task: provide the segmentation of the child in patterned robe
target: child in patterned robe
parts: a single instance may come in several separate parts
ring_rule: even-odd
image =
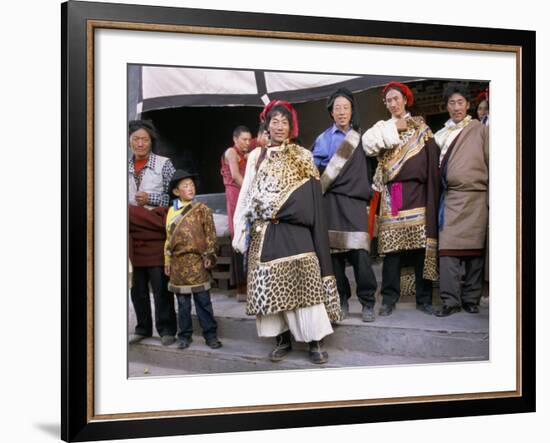
[[[203,203],[194,201],[196,175],[179,169],[174,174],[170,186],[170,192],[177,197],[168,211],[166,225],[167,237],[165,245],[165,273],[171,278],[167,288],[177,296],[178,304],[178,348],[183,349],[187,348],[192,341],[191,296],[193,296],[196,311],[206,344],[213,349],[220,348],[222,344],[217,337],[217,323],[214,316],[210,293],[210,270],[216,263],[216,232],[211,210]]]

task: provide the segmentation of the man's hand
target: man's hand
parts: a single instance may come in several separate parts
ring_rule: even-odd
[[[165,275],[169,277],[170,275],[170,264],[165,264],[164,269],[164,271]]]
[[[406,131],[408,128],[407,124],[407,120],[405,118],[401,118],[401,119],[396,120],[395,125],[396,123],[396,127],[399,132]]]
[[[148,193],[141,191],[140,191],[136,193],[135,197],[136,201],[139,206],[144,206],[149,203],[149,198]]]

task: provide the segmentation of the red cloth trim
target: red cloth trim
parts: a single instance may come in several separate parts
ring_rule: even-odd
[[[373,239],[374,231],[375,218],[377,210],[380,197],[380,193],[376,191],[375,191],[373,196],[370,202],[369,208],[368,229],[369,238],[372,240]]]

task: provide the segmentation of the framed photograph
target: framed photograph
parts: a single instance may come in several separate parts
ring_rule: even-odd
[[[535,102],[535,32],[525,31],[130,5],[68,1],[62,5],[62,405],[62,439],[73,441],[164,436],[527,412],[535,411],[535,120],[531,110]],[[406,85],[415,96],[415,112],[436,133],[450,117],[442,95],[449,84],[462,83],[471,99],[469,112],[476,120],[476,106],[490,95],[488,224],[486,288],[480,314],[461,313],[447,317],[425,316],[403,294],[394,314],[371,323],[361,321],[361,307],[355,296],[350,299],[349,316],[334,326],[334,333],[324,341],[330,358],[326,365],[314,365],[307,359],[307,347],[296,346],[293,357],[275,365],[266,357],[273,343],[257,336],[255,319],[236,298],[224,191],[219,161],[233,141],[233,129],[244,124],[255,137],[261,111],[270,100],[287,100],[298,110],[299,143],[307,149],[332,122],[325,102],[338,87],[352,91],[360,113],[361,133],[390,116],[381,93],[390,80]],[[137,324],[129,287],[134,283],[130,256],[128,167],[133,160],[128,123],[137,120],[153,122],[158,140],[152,152],[170,158],[175,167],[200,174],[197,199],[209,206],[215,217],[220,262],[212,272],[211,295],[223,348],[211,350],[197,339],[187,350],[162,342],[156,329],[138,344],[128,344]],[[370,249],[379,285],[382,260]],[[441,304],[435,284],[434,306]]]

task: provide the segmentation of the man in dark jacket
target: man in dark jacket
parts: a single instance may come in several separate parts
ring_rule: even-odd
[[[314,161],[321,174],[321,185],[323,190],[325,211],[328,222],[331,255],[344,317],[349,311],[348,300],[351,296],[351,288],[345,273],[346,261],[352,265],[357,286],[356,293],[362,305],[362,320],[366,322],[374,321],[374,308],[377,283],[369,258],[368,219],[367,208],[372,192],[369,180],[367,159],[362,147],[359,129],[358,112],[352,93],[344,88],[340,88],[329,97],[327,104],[328,112],[335,123],[318,136],[313,146]]]

